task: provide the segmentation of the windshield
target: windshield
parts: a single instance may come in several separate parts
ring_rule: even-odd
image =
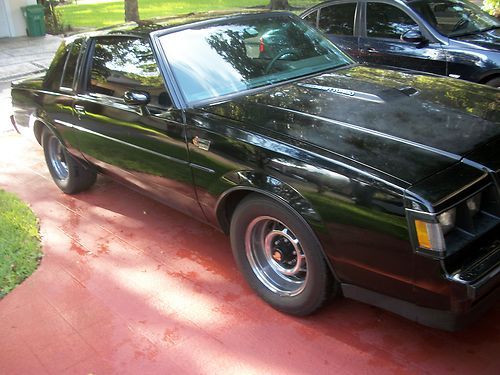
[[[409,6],[418,13],[440,32],[445,35],[450,37],[466,35],[494,29],[500,27],[500,22],[483,11],[478,7],[465,1],[455,0],[447,0],[443,1],[418,1],[409,3]]]
[[[351,59],[344,54],[317,31],[294,16],[284,14],[248,16],[195,26],[161,36],[159,40],[166,57],[186,101],[190,104],[287,80],[352,63]]]

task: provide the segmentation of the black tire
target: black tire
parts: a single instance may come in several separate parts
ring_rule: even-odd
[[[88,189],[95,183],[97,177],[96,172],[93,168],[74,158],[69,153],[52,131],[46,128],[42,131],[42,144],[44,151],[46,162],[51,175],[55,183],[64,193],[71,194],[75,194]]]
[[[289,314],[301,316],[310,314],[320,308],[328,298],[337,293],[338,284],[333,277],[325,260],[318,240],[306,222],[296,213],[278,202],[257,194],[251,194],[238,205],[232,217],[230,231],[230,235],[233,254],[240,271],[257,294],[276,309]]]
[[[496,77],[486,82],[486,85],[496,88],[500,88],[500,77]]]

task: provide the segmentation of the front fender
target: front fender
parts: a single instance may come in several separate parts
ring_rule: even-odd
[[[234,171],[227,174],[223,177],[224,181],[234,184],[220,195],[215,206],[215,216],[220,227],[227,233],[229,228],[231,215],[239,202],[249,194],[256,193],[264,195],[279,202],[291,210],[295,211],[310,227],[314,235],[318,238],[319,242],[323,245],[327,237],[326,227],[319,215],[308,200],[290,185],[280,180],[275,177],[254,171]],[[330,258],[322,246],[323,256],[335,278],[338,280],[338,278]]]
[[[319,215],[314,209],[308,200],[295,189],[291,186],[275,177],[254,171],[233,171],[223,176],[224,180],[234,185],[221,194],[217,201],[215,210],[218,221],[222,228],[226,223],[224,222],[225,208],[229,198],[236,192],[240,192],[244,191],[260,193],[278,201],[288,206],[302,216],[311,227],[318,229],[324,229],[324,226]]]

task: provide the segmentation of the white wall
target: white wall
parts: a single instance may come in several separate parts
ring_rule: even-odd
[[[29,5],[33,5],[37,3],[36,0],[0,0],[3,2],[7,13],[8,23],[8,27],[10,31],[10,36],[14,37],[17,36],[26,36],[26,24],[23,16],[21,11],[21,7]]]
[[[10,28],[8,22],[8,15],[7,10],[5,4],[5,0],[0,0],[0,38],[10,36]]]

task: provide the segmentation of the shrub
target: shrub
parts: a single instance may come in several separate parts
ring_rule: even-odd
[[[500,0],[484,0],[483,3],[483,10],[487,11],[490,14],[496,17],[500,17]]]

